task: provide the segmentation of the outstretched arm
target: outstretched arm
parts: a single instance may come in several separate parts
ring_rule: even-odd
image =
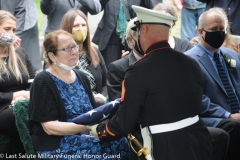
[[[87,126],[76,124],[72,122],[61,122],[57,120],[55,121],[42,122],[41,124],[45,132],[49,135],[57,135],[61,136],[66,135],[70,135],[78,133],[85,131],[89,131],[91,130],[87,128]]]
[[[130,68],[127,72],[125,78],[123,82],[123,89],[122,93],[120,106],[118,111],[113,118],[112,118],[106,123],[99,124],[97,127],[97,132],[100,140],[103,141],[111,141],[119,139],[124,136],[125,136],[132,131],[137,123],[139,122],[141,110],[142,110],[144,105],[146,94],[144,89],[145,89],[144,83],[142,82],[142,78],[140,74],[135,71],[130,67]]]

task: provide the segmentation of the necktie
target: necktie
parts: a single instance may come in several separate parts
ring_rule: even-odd
[[[219,59],[219,55],[218,53],[214,53],[214,59],[216,63],[217,68],[219,76],[223,84],[228,96],[231,106],[231,113],[237,113],[239,110],[239,104],[236,96],[228,80],[227,76],[224,71],[223,67]]]

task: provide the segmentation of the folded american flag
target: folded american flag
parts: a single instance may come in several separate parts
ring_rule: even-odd
[[[97,124],[106,119],[109,119],[114,116],[118,109],[120,105],[120,98],[119,98],[115,100],[105,104],[88,112],[81,115],[80,115],[72,120],[72,122],[79,124],[88,125],[92,125]]]

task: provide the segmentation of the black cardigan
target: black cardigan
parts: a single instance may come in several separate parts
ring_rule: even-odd
[[[54,120],[58,120],[66,123],[66,111],[62,100],[60,94],[54,81],[49,74],[44,71],[37,75],[31,87],[30,92],[29,112],[30,126],[30,131],[32,138],[33,145],[35,150],[52,150],[57,149],[60,145],[60,141],[63,136],[58,136],[50,135],[46,134],[41,125],[40,122],[45,122]],[[76,74],[81,81],[89,97],[91,103],[94,109],[96,107],[94,98],[93,97],[89,81],[85,74],[78,70],[74,69]]]

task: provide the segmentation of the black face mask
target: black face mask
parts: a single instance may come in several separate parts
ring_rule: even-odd
[[[206,33],[205,35],[205,39],[203,38],[204,41],[214,48],[220,48],[223,43],[225,39],[225,35],[226,35],[225,31],[221,31],[209,32],[205,30],[202,28]]]

